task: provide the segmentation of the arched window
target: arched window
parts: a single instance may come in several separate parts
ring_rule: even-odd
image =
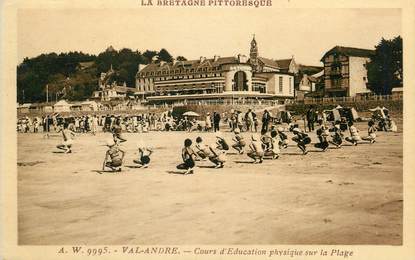
[[[235,73],[234,78],[233,91],[248,91],[247,77],[245,72],[241,71],[239,71]]]

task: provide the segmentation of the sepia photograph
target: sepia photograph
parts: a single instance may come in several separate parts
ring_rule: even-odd
[[[12,127],[17,140],[9,140],[18,151],[13,165],[16,169],[16,246],[103,245],[122,246],[122,253],[146,252],[131,245],[202,245],[179,253],[196,257],[223,254],[216,245],[225,245],[223,255],[236,256],[304,256],[289,245],[358,246],[392,246],[398,249],[404,245],[404,123],[404,70],[404,45],[403,8],[278,8],[275,1],[257,1],[259,6],[234,9],[229,4],[249,5],[248,1],[207,1],[173,1],[174,6],[187,5],[176,9],[169,9],[170,1],[146,1],[134,8],[19,8],[16,12],[16,52],[14,100]],[[334,249],[323,255],[341,258],[353,257],[353,252]],[[249,245],[286,247],[286,251],[262,251]],[[164,254],[176,254],[175,248],[155,250]],[[92,251],[82,251],[83,256],[92,255]],[[55,252],[67,254],[66,247]],[[202,7],[213,2],[216,8]]]

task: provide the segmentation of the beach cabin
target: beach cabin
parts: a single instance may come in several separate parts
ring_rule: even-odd
[[[30,112],[30,108],[32,104],[30,103],[25,103],[19,106],[18,107],[18,112],[21,113],[28,113]]]
[[[81,103],[82,111],[98,111],[98,107],[99,107],[97,102],[93,101],[92,101],[86,100],[88,101],[85,101]]]
[[[68,102],[64,100],[61,100],[56,103],[55,103],[53,107],[55,113],[56,112],[70,112],[71,110],[71,104],[68,103]]]

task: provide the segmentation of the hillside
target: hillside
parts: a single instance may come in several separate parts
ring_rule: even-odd
[[[121,84],[125,82],[128,87],[135,87],[135,75],[137,71],[138,64],[147,64],[151,62],[153,58],[157,56],[158,60],[170,62],[173,58],[166,49],[162,49],[158,51],[147,50],[142,53],[138,50],[134,51],[128,48],[124,48],[118,51],[111,46],[103,52],[97,55],[86,54],[81,52],[57,53],[42,54],[33,58],[25,58],[22,63],[17,66],[17,102],[21,103],[30,102],[42,102],[46,100],[46,85],[48,85],[49,100],[53,100],[57,98],[64,98],[70,100],[82,100],[90,97],[93,91],[97,89],[98,85],[98,79],[101,72],[106,72],[112,66],[116,73],[113,79]]]

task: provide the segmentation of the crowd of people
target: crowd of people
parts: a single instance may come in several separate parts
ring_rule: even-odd
[[[173,116],[172,111],[168,111],[161,113],[143,113],[135,115],[116,115],[112,114],[100,115],[87,115],[77,116],[71,115],[63,116],[56,114],[39,117],[40,116],[32,117],[24,116],[17,121],[17,131],[21,133],[38,132],[42,131],[46,133],[59,130],[59,125],[66,123],[69,129],[76,133],[89,133],[96,134],[99,128],[104,132],[110,132],[115,125],[119,125],[123,131],[134,133],[153,131],[198,131],[215,132],[220,131],[221,125],[226,124],[233,130],[238,128],[242,131],[258,132],[258,126],[259,124],[256,113],[251,109],[244,113],[237,110],[232,110],[227,113],[220,113],[218,112],[208,113],[200,120],[193,116]],[[263,131],[269,124],[272,120],[272,114],[265,109],[261,121]]]
[[[260,134],[257,134],[259,127],[256,113],[250,109],[245,113],[232,110],[228,113],[218,114],[220,113],[206,114],[203,127],[200,121],[183,116],[175,119],[169,111],[160,114],[150,113],[133,116],[97,115],[72,116],[62,117],[58,115],[45,116],[41,118],[36,117],[32,119],[26,117],[19,120],[18,125],[18,131],[28,132],[31,127],[33,132],[39,132],[39,128],[47,133],[54,129],[57,133],[61,133],[63,142],[56,146],[65,153],[71,153],[75,135],[85,133],[97,134],[98,129],[112,134],[112,138],[105,143],[108,147],[103,164],[103,170],[120,171],[123,164],[125,152],[122,148],[122,143],[127,141],[122,132],[141,133],[156,130],[162,130],[166,131],[175,130],[191,131],[195,129],[201,131],[214,132],[216,140],[214,144],[208,144],[200,135],[193,141],[187,138],[181,152],[183,162],[177,166],[177,169],[184,170],[184,174],[193,173],[197,161],[208,160],[213,163],[213,168],[224,168],[227,160],[227,156],[232,147],[238,155],[246,154],[254,164],[263,163],[263,159],[279,159],[282,150],[287,148],[290,141],[294,142],[304,156],[308,153],[308,147],[312,141],[309,133],[315,131],[317,138],[314,147],[324,152],[331,146],[338,149],[342,147],[344,141],[356,146],[361,142],[367,142],[372,143],[376,142],[376,132],[380,130],[374,119],[368,121],[367,135],[362,138],[360,132],[354,124],[353,120],[342,118],[333,122],[328,122],[325,117],[319,117],[310,108],[304,116],[307,121],[307,127],[301,128],[294,120],[287,125],[277,124],[269,111],[263,110],[261,121]],[[139,156],[132,161],[140,168],[149,166],[153,149],[141,143],[137,148]],[[222,118],[224,121],[221,127],[228,125],[230,130],[233,134],[232,140],[227,140],[220,130]],[[242,132],[249,132],[249,138],[245,138]]]
[[[202,137],[197,137],[195,146],[191,139],[185,139],[182,153],[183,163],[177,166],[178,169],[185,170],[184,174],[193,173],[196,161],[209,159],[213,163],[215,168],[223,168],[226,161],[226,155],[230,147],[234,148],[240,155],[246,151],[247,156],[252,159],[252,164],[263,163],[264,158],[275,159],[279,158],[282,150],[287,148],[290,140],[294,142],[305,156],[308,152],[307,146],[311,144],[311,138],[304,130],[297,126],[290,132],[283,128],[272,125],[270,130],[262,129],[261,135],[253,134],[250,135],[250,140],[245,140],[239,128],[233,129],[234,137],[231,146],[228,145],[226,140],[220,135],[216,135],[217,140],[214,145],[205,144]],[[324,153],[331,144],[338,149],[342,147],[344,140],[355,146],[362,142],[367,142],[372,144],[376,142],[376,129],[373,119],[368,122],[367,136],[361,137],[360,132],[352,121],[348,122],[348,127],[346,131],[341,130],[340,121],[333,122],[329,128],[324,120],[319,120],[317,130],[316,128],[317,142],[313,145]],[[292,135],[290,139],[288,135]]]

